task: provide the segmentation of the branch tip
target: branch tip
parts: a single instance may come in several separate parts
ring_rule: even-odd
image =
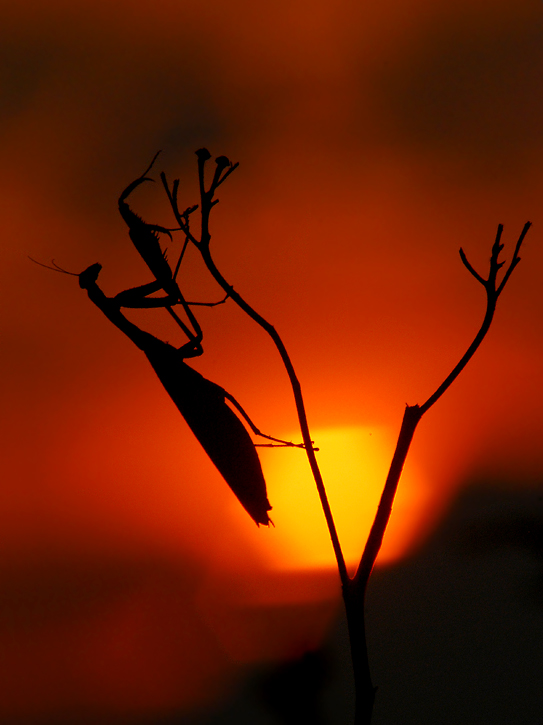
[[[141,178],[146,177],[147,173],[150,171],[154,164],[157,158],[161,152],[161,150],[157,151],[147,169],[143,173]]]
[[[228,166],[231,166],[231,163],[227,156],[223,155],[221,156],[220,156],[215,159],[215,163],[216,163],[218,168],[223,169]]]
[[[462,261],[464,265],[468,270],[482,285],[486,285],[486,280],[476,271],[467,258],[463,248],[459,248],[459,253]]]

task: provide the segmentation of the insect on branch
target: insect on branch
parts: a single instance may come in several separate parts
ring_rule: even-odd
[[[458,252],[467,271],[485,288],[486,308],[482,323],[463,356],[424,404],[406,406],[395,450],[372,526],[354,578],[349,577],[323,481],[315,455],[315,448],[310,434],[301,387],[285,345],[274,327],[253,308],[226,280],[215,264],[211,253],[209,223],[211,211],[217,203],[214,193],[238,166],[225,156],[217,156],[211,179],[206,189],[206,165],[212,156],[206,148],[197,150],[200,203],[180,211],[178,199],[180,179],[175,179],[170,187],[164,172],[160,177],[179,228],[171,229],[147,223],[130,208],[127,199],[138,186],[153,179],[147,176],[157,158],[157,153],[144,173],[125,188],[118,200],[119,210],[128,227],[130,239],[153,275],[154,280],[108,298],[97,283],[102,266],[95,263],[78,275],[63,269],[53,260],[49,266],[31,258],[33,262],[51,270],[79,277],[79,284],[99,310],[144,353],[168,394],[217,469],[257,525],[271,525],[265,480],[255,447],[293,447],[305,449],[320,499],[337,563],[347,616],[356,695],[355,725],[369,725],[371,718],[375,694],[369,666],[364,621],[364,602],[367,585],[385,535],[397,489],[414,434],[421,418],[440,398],[462,371],[480,346],[492,323],[498,299],[520,261],[520,250],[531,223],[526,223],[517,241],[509,264],[501,260],[503,224],[499,225],[491,251],[488,276],[484,277],[471,264],[462,248]],[[230,298],[272,338],[289,377],[303,441],[300,445],[261,432],[238,401],[222,387],[204,377],[184,361],[202,354],[203,331],[191,308],[195,306],[215,307]],[[177,279],[189,242],[198,249],[209,272],[226,294],[218,302],[192,302],[185,299]],[[139,328],[122,314],[122,307],[163,308],[171,315],[189,340],[178,349]],[[177,262],[173,270],[162,247],[160,235],[179,231],[185,236]],[[198,208],[200,212],[200,238],[191,229],[191,216]],[[256,435],[269,441],[254,444],[245,425]],[[180,305],[188,322],[182,320],[176,311]]]
[[[205,177],[205,164],[212,158],[210,153],[206,148],[197,150],[201,221],[200,240],[193,235],[179,210],[178,198],[179,180],[174,180],[171,190],[164,172],[160,175],[175,218],[181,229],[200,252],[207,268],[215,280],[238,306],[261,327],[265,330],[272,339],[284,364],[292,389],[304,446],[318,492],[329,532],[342,585],[346,586],[349,579],[345,562],[321,473],[315,455],[309,429],[301,387],[289,355],[281,338],[274,327],[253,308],[246,301],[225,279],[215,264],[210,249],[210,241],[209,220],[211,211],[217,200],[213,198],[216,190],[238,166],[237,162],[233,163],[225,156],[219,156],[216,160],[216,166],[210,186],[206,190]]]

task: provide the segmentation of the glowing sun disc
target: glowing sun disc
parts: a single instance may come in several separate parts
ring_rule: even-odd
[[[386,428],[361,426],[316,430],[312,434],[319,451],[316,455],[322,473],[341,544],[348,567],[352,571],[359,560],[376,511],[394,448],[394,439]],[[334,555],[324,517],[305,453],[298,449],[259,449],[268,487],[269,499],[273,507],[271,516],[276,528],[254,532],[272,567],[283,569],[327,568],[335,565]],[[412,461],[408,459],[400,484],[389,525],[378,560],[380,564],[391,562],[404,555],[417,538],[417,532],[429,498],[427,487]],[[297,439],[300,435],[293,434],[285,439]]]

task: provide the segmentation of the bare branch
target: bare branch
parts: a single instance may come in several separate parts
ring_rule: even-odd
[[[239,162],[230,165],[230,167],[219,180],[216,184],[215,187],[216,188],[222,184],[234,170],[238,168],[239,164]]]
[[[531,224],[527,222],[516,245],[512,261],[500,286],[496,290],[496,275],[503,264],[497,260],[504,246],[500,242],[503,226],[499,225],[496,238],[492,248],[489,276],[487,280],[477,273],[461,250],[460,255],[464,264],[470,272],[485,288],[487,299],[487,307],[482,325],[466,352],[444,381],[422,406],[407,406],[405,412],[396,448],[378,508],[357,572],[348,589],[347,598],[352,588],[356,597],[363,597],[367,583],[379,551],[390,516],[394,499],[403,468],[415,430],[424,413],[439,399],[461,372],[477,350],[491,325],[498,297],[514,268],[520,260],[518,254],[523,240]]]
[[[197,248],[200,244],[200,242],[190,231],[188,220],[185,216],[188,212],[189,214],[196,210],[199,206],[190,207],[181,214],[178,207],[178,197],[179,179],[175,179],[171,191],[168,183],[167,178],[164,172],[161,172],[160,177],[169,200],[175,218],[178,223],[181,230]]]
[[[521,246],[528,231],[531,226],[531,222],[526,222],[521,233],[517,242],[511,262],[497,290],[497,295],[500,295],[508,280],[512,272],[521,260],[519,253]]]
[[[500,285],[496,288],[498,272],[504,263],[499,261],[499,255],[503,249],[504,245],[500,243],[504,225],[498,225],[497,235],[492,248],[490,263],[489,276],[486,280],[474,270],[461,249],[460,254],[463,262],[473,276],[484,286],[487,298],[486,312],[480,328],[466,352],[444,381],[420,408],[421,416],[440,398],[464,368],[477,350],[489,329],[494,315],[498,298],[511,275],[512,271],[516,267],[520,260],[518,253],[531,223],[527,221],[517,242],[512,260],[506,272]]]
[[[484,286],[487,280],[486,280],[480,275],[477,272],[472,266],[468,260],[462,248],[460,248],[459,253],[462,261],[470,273]]]

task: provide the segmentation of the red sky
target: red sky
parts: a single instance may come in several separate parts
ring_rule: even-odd
[[[142,356],[91,305],[74,280],[35,267],[26,255],[78,272],[97,260],[104,266],[101,280],[108,294],[149,280],[148,273],[132,248],[115,204],[120,192],[162,148],[158,169],[179,177],[184,201],[196,203],[195,149],[204,145],[241,163],[222,190],[212,225],[214,256],[230,282],[281,332],[301,379],[313,430],[371,430],[391,447],[406,403],[423,403],[459,359],[483,317],[484,292],[459,262],[459,246],[483,274],[498,222],[505,224],[506,257],[526,220],[533,222],[520,263],[500,301],[495,324],[469,369],[421,423],[411,455],[423,491],[405,542],[436,525],[448,501],[466,481],[485,475],[530,485],[542,475],[542,344],[541,250],[543,13],[540,2],[412,2],[389,1],[368,7],[346,0],[258,4],[242,2],[53,2],[3,10],[0,50],[0,126],[4,242],[1,246],[2,332],[2,489],[0,557],[8,600],[2,626],[13,635],[2,665],[18,683],[0,707],[5,712],[50,712],[88,706],[116,710],[175,706],[188,699],[187,671],[197,686],[210,679],[218,685],[243,662],[279,657],[318,641],[337,604],[335,573],[281,574],[272,538],[284,513],[274,504],[275,531],[257,531],[212,469]],[[230,305],[201,312],[206,353],[194,366],[235,395],[263,429],[278,436],[296,429],[288,382],[271,343]],[[159,184],[134,196],[133,204],[150,222],[169,223]],[[214,298],[219,294],[193,256],[183,281],[188,295]],[[112,651],[132,664],[123,681],[97,671]],[[229,597],[225,606],[210,605],[223,578]],[[289,607],[309,602],[303,629]],[[147,316],[142,323],[168,338],[169,330]],[[158,623],[178,622],[173,641]],[[160,663],[156,683],[146,667],[149,660]],[[276,482],[269,463],[271,504]],[[264,614],[274,605],[275,625]],[[70,698],[63,683],[71,671]],[[204,653],[182,659],[180,651]]]

